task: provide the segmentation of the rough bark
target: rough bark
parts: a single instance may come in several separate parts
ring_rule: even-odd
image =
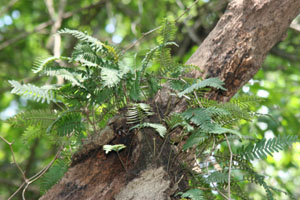
[[[115,129],[117,121],[112,121],[106,129],[106,138],[110,138],[110,143],[114,144],[121,143],[128,147],[117,155],[116,153],[104,154],[100,143],[94,142],[88,143],[84,149],[75,156],[74,162],[61,181],[45,194],[41,199],[48,200],[55,199],[104,199],[141,200],[171,199],[175,191],[186,187],[185,182],[181,181],[184,174],[168,142],[161,139],[153,131],[145,129],[141,132],[129,132],[126,126],[120,127],[125,130],[126,134],[118,135]],[[227,91],[223,93],[219,91],[213,91],[208,95],[212,98],[225,101],[231,98],[242,85],[252,78],[260,67],[267,53],[276,43],[282,39],[291,21],[300,11],[300,0],[235,0],[230,3],[226,12],[217,25],[187,63],[199,66],[203,73],[194,72],[193,77],[219,77],[225,82]],[[161,90],[156,100],[157,105],[162,114],[171,105],[172,111],[184,109],[184,103],[173,98],[168,95],[168,90]],[[158,115],[151,120],[158,121]]]
[[[261,66],[264,59],[271,48],[285,37],[286,31],[292,21],[300,12],[300,1],[296,0],[237,0],[230,3],[225,13],[216,26],[197,50],[190,58],[187,63],[199,66],[202,73],[196,72],[193,75],[197,77],[201,76],[205,78],[212,77],[218,77],[225,82],[226,92],[220,93],[217,91],[211,93],[210,98],[226,101],[232,97],[236,93],[238,89],[250,80],[254,76]]]

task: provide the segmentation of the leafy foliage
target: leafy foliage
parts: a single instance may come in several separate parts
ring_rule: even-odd
[[[201,81],[197,80],[196,83],[194,83],[190,86],[186,88],[186,89],[179,93],[179,97],[181,97],[186,94],[189,93],[190,93],[196,90],[202,89],[206,87],[212,87],[217,89],[226,90],[222,85],[224,84],[220,79],[216,78],[211,78]]]
[[[22,85],[16,81],[13,80],[9,81],[9,82],[13,88],[13,89],[11,92],[15,94],[21,95],[27,98],[30,98],[38,102],[42,102],[42,103],[46,101],[48,104],[52,101],[54,102],[56,101],[54,97],[53,89],[55,89],[55,86],[53,86],[47,85],[42,87],[38,87],[31,84],[24,84]]]
[[[269,154],[271,157],[274,152],[279,152],[280,150],[284,150],[289,147],[293,143],[297,140],[297,136],[281,136],[277,137],[275,137],[270,139],[266,139],[264,138],[255,143],[250,144],[246,146],[242,146],[239,150],[238,148],[238,154],[241,156],[246,158],[247,160],[262,159],[266,158]]]
[[[146,123],[139,124],[132,127],[131,129],[137,128],[141,128],[150,127],[154,129],[158,132],[161,137],[164,137],[167,131],[166,127],[164,127],[164,126],[160,124],[150,123],[144,122]]]
[[[57,160],[47,173],[38,181],[42,184],[39,185],[41,186],[40,189],[42,193],[44,193],[48,190],[54,185],[59,182],[59,181],[67,170],[68,169],[68,165],[66,161],[61,160]]]
[[[23,138],[33,139],[45,135],[51,136],[62,145],[68,145],[76,142],[84,135],[98,134],[100,128],[105,126],[110,117],[119,112],[125,112],[127,123],[131,127],[129,131],[136,128],[154,128],[162,138],[167,136],[172,130],[179,129],[179,137],[188,137],[181,150],[195,149],[196,170],[191,170],[193,185],[191,190],[181,194],[182,198],[201,199],[209,199],[208,197],[214,196],[214,191],[224,191],[230,182],[232,194],[247,199],[241,189],[237,174],[231,173],[231,168],[238,170],[244,177],[240,182],[248,181],[262,186],[265,190],[268,199],[273,199],[272,188],[265,182],[265,177],[255,172],[250,162],[255,158],[262,159],[276,151],[288,148],[298,138],[294,137],[279,137],[271,139],[262,139],[245,146],[240,143],[249,140],[236,130],[236,122],[243,120],[249,121],[258,115],[251,111],[251,106],[259,100],[255,97],[241,96],[225,103],[220,103],[206,99],[204,94],[209,88],[225,90],[223,82],[217,78],[202,79],[195,80],[182,76],[193,67],[179,64],[172,59],[170,45],[176,45],[173,41],[174,32],[172,23],[166,20],[161,27],[158,44],[147,53],[139,66],[133,69],[122,62],[114,47],[82,32],[76,30],[64,29],[58,32],[62,34],[69,34],[80,40],[70,57],[51,57],[41,62],[33,71],[48,76],[60,76],[66,81],[60,85],[49,85],[38,87],[31,84],[20,84],[15,81],[9,81],[13,88],[12,92],[21,95],[29,97],[38,102],[54,102],[60,108],[43,110],[35,110],[19,114],[9,122],[27,128]],[[157,93],[162,82],[179,99],[184,97],[188,104],[188,109],[183,112],[170,114],[165,120],[166,124],[151,121],[154,116],[161,114],[154,112],[149,100]],[[66,165],[58,165],[52,168],[49,174],[57,173],[54,177],[45,177],[45,189],[57,182],[66,169]],[[122,144],[115,145],[104,145],[103,149],[107,154],[111,151],[119,151],[126,147]],[[203,184],[207,189],[201,189]],[[58,173],[59,168],[63,170]]]

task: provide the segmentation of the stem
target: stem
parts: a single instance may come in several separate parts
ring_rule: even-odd
[[[230,144],[228,139],[225,133],[224,136],[225,136],[229,151],[230,151],[230,160],[228,174],[228,196],[229,200],[231,199],[230,188],[230,182],[231,174],[232,160],[233,156]]]

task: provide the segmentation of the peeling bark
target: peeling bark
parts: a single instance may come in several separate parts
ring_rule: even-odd
[[[178,189],[186,189],[185,180],[181,181],[184,174],[168,141],[164,141],[150,129],[143,129],[142,132],[133,132],[126,131],[126,134],[118,135],[115,130],[113,138],[109,132],[109,144],[125,144],[127,147],[119,153],[119,157],[115,152],[106,155],[103,151],[100,143],[92,143],[81,152],[77,153],[78,157],[60,182],[47,192],[41,199],[45,200],[72,199],[108,200],[113,199],[130,200],[151,199],[173,199],[172,195]],[[282,39],[292,20],[300,11],[300,0],[232,0],[227,10],[214,29],[188,61],[187,64],[193,64],[198,66],[202,73],[196,71],[191,75],[196,78],[218,77],[225,82],[226,92],[214,91],[210,92],[209,97],[221,101],[227,101],[236,93],[238,89],[254,76],[260,67],[267,53],[276,43]],[[185,105],[184,101],[178,101],[169,95],[167,90],[162,90],[156,100],[159,112],[156,113],[162,117],[170,107],[172,112],[183,110]]]

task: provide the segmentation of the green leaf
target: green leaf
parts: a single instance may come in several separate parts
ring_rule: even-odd
[[[52,186],[59,182],[59,181],[63,176],[66,172],[68,168],[68,164],[64,161],[60,160],[57,160],[51,168],[43,175],[39,181],[40,181],[40,186],[42,194],[43,193],[50,189]]]
[[[194,188],[196,189],[191,189],[187,191],[180,196],[183,198],[189,198],[193,200],[205,200],[205,198],[203,193],[204,192],[199,189]]]
[[[47,85],[40,87],[30,84],[24,84],[22,85],[16,81],[12,80],[9,80],[11,81],[7,81],[11,84],[13,88],[11,92],[12,93],[24,96],[24,97],[29,98],[37,102],[41,102],[44,103],[45,101],[49,104],[52,100],[52,102],[56,102],[56,100],[54,97],[53,91],[52,90],[56,89],[56,86],[52,85]]]
[[[221,127],[219,125],[215,125],[213,129],[208,132],[210,133],[217,134],[221,134],[230,133],[236,135],[240,138],[242,138],[242,137],[241,133],[235,130]]]
[[[101,78],[104,82],[104,86],[109,87],[113,87],[115,86],[120,82],[121,76],[119,71],[114,69],[111,69],[103,67],[101,71]]]
[[[115,145],[105,145],[104,144],[103,149],[107,155],[110,151],[120,152],[119,151],[125,148],[127,147],[123,144],[117,144]]]
[[[90,45],[95,49],[93,50],[99,51],[104,49],[110,53],[116,62],[118,59],[118,57],[116,52],[114,48],[113,47],[103,43],[97,39],[84,33],[80,31],[75,30],[71,30],[66,28],[59,31],[57,32],[60,34],[70,34],[77,38],[78,39],[84,42],[90,43]]]
[[[179,93],[179,97],[181,97],[186,94],[191,93],[196,90],[198,90],[207,87],[212,87],[218,89],[227,90],[223,87],[224,83],[218,78],[210,78],[202,81],[198,80],[196,80],[198,81],[187,88],[183,91]]]
[[[151,123],[145,123],[147,122],[133,126],[130,130],[137,128],[141,128],[148,127],[154,128],[159,134],[162,137],[164,137],[167,131],[166,127],[161,124]]]
[[[198,145],[205,141],[208,137],[208,135],[204,133],[199,131],[198,129],[197,131],[196,131],[190,136],[189,137],[183,147],[183,150],[187,150],[189,148],[193,147],[194,145]]]
[[[41,72],[45,66],[46,66],[50,63],[54,61],[58,60],[62,57],[53,56],[51,57],[49,57],[43,60],[37,60],[35,64],[35,68],[32,71],[35,73]]]
[[[238,154],[248,160],[254,160],[255,158],[260,159],[265,159],[268,155],[272,156],[274,152],[277,152],[281,150],[287,149],[292,143],[297,142],[298,137],[289,135],[287,136],[283,136],[275,137],[270,139],[266,139],[264,138],[260,140],[256,143],[250,143],[250,144],[246,146],[244,145],[237,150]]]
[[[203,130],[203,131],[208,132],[214,128],[214,124],[212,124],[211,114],[204,108],[191,108],[180,114],[182,115],[184,119],[188,120]]]

